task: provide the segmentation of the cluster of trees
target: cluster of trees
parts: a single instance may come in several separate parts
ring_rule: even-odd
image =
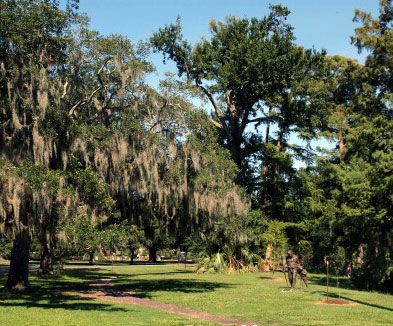
[[[96,246],[94,232],[106,230],[110,237],[115,225],[135,225],[144,233],[147,247],[153,252],[166,233],[184,232],[198,224],[207,223],[216,215],[235,215],[244,213],[249,206],[242,196],[241,189],[232,184],[235,167],[224,149],[215,142],[216,132],[205,122],[209,119],[203,111],[195,109],[187,99],[186,92],[171,80],[163,81],[158,91],[144,83],[144,76],[153,69],[146,59],[146,44],[135,45],[122,36],[115,35],[104,37],[87,28],[87,19],[76,12],[77,1],[70,1],[63,11],[57,1],[10,1],[0,3],[1,26],[0,31],[0,127],[1,136],[0,143],[0,200],[1,236],[14,238],[7,288],[28,287],[29,244],[32,239],[41,243],[41,269],[46,272],[52,269],[55,248],[78,243],[86,248]],[[107,236],[105,242],[111,246],[112,241]],[[132,236],[137,231],[129,228]]]
[[[271,253],[274,260],[280,259],[278,252],[289,246],[300,254],[307,267],[317,269],[323,266],[324,256],[333,257],[339,267],[360,284],[369,288],[388,287],[393,281],[393,248],[392,105],[393,6],[389,0],[381,0],[379,18],[357,10],[354,18],[361,23],[351,42],[361,51],[369,51],[365,64],[340,56],[333,56],[297,45],[292,27],[285,21],[290,12],[282,6],[271,6],[269,14],[261,19],[229,17],[223,22],[210,22],[211,36],[192,45],[182,38],[180,20],[157,31],[147,43],[134,44],[121,35],[102,36],[87,28],[87,18],[77,12],[78,0],[69,1],[63,10],[55,0],[4,0],[0,4],[0,240],[13,239],[10,270],[6,288],[28,287],[29,244],[32,240],[40,243],[42,272],[52,270],[55,251],[64,256],[76,248],[92,253],[102,246],[127,248],[132,252],[141,241],[154,258],[158,249],[176,242],[186,244],[195,253],[217,257],[221,252],[232,270],[254,264]],[[145,83],[145,75],[155,70],[148,58],[150,49],[164,54],[165,59],[176,62],[178,78],[170,76],[156,89]],[[336,148],[313,151],[309,143],[324,138],[335,144]],[[195,96],[213,108],[211,115],[193,105]],[[307,145],[291,144],[289,140],[292,133],[304,140]],[[306,168],[294,169],[294,159],[306,162]]]
[[[259,238],[271,247],[278,243],[282,249],[287,241],[315,268],[322,264],[326,256],[333,257],[347,274],[366,287],[389,286],[393,280],[392,212],[391,161],[392,77],[392,29],[393,9],[391,1],[380,0],[380,16],[374,19],[370,14],[357,10],[354,19],[362,24],[356,30],[351,42],[361,51],[365,50],[369,52],[364,66],[353,59],[302,48],[295,43],[292,27],[285,23],[289,10],[280,6],[272,6],[270,14],[262,19],[242,19],[229,16],[224,23],[212,21],[210,25],[211,39],[203,39],[192,46],[182,38],[180,21],[161,29],[150,38],[154,48],[176,63],[179,75],[185,75],[186,84],[200,90],[213,107],[212,123],[221,131],[220,144],[228,149],[239,170],[235,182],[246,190],[252,201],[253,216],[259,215]],[[321,149],[318,154],[311,150],[310,141],[325,139],[336,145],[333,150]],[[295,133],[308,144],[304,147],[289,143],[290,133]],[[293,167],[294,159],[303,160],[307,167],[296,171]]]

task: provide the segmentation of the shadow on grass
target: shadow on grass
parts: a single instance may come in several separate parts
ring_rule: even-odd
[[[326,282],[327,280],[326,275],[318,275],[314,274],[310,275],[311,274],[307,275],[308,284],[312,286],[313,285],[326,286]],[[274,279],[272,279],[271,273],[263,275],[259,277],[262,280],[271,280],[273,281],[277,279],[281,279],[284,284],[289,282],[288,273],[283,274],[283,272],[278,272],[276,271],[274,275]],[[353,290],[362,291],[362,289],[357,288],[352,282],[351,280],[343,276],[339,276],[339,289],[348,289]],[[333,290],[337,289],[337,279],[335,275],[329,275],[329,288],[333,289]],[[299,286],[300,284],[300,276],[298,273],[296,281],[296,285]]]
[[[145,261],[142,261],[134,260],[133,264],[130,263],[130,261],[124,260],[122,261],[113,261],[113,266],[113,267],[122,266],[127,266],[131,267],[136,266],[168,266],[179,265],[184,266],[184,265],[188,266],[193,265],[193,262],[187,262],[187,264],[184,264],[184,262],[180,263],[177,261],[170,261],[168,260],[160,261],[153,263]],[[70,260],[72,261],[67,261],[64,266],[66,267],[69,266],[106,266],[110,267],[112,266],[112,262],[109,260],[94,261],[94,263],[89,265],[88,261],[83,261],[73,260],[75,261]]]
[[[327,282],[327,280],[326,275],[311,275],[313,276],[308,275],[307,278],[309,282],[309,283],[317,285],[326,286]],[[350,279],[340,276],[339,279],[339,288],[346,289],[357,290],[361,291],[361,289],[356,288]],[[336,276],[329,276],[329,286],[336,288],[337,284],[337,280]]]
[[[62,293],[57,288],[51,288],[47,290],[38,290],[35,288],[21,292],[2,292],[0,298],[0,307],[16,307],[33,308],[54,309],[77,310],[93,311],[96,310],[113,312],[126,311],[130,310],[117,307],[114,307],[110,304],[106,304],[100,303],[90,298],[83,298],[75,294]]]
[[[115,280],[114,285],[115,283],[116,288],[125,291],[131,291],[135,293],[134,296],[141,298],[150,298],[152,297],[150,293],[155,292],[173,292],[192,293],[211,292],[219,288],[228,288],[231,286],[223,283],[203,281],[194,279],[188,279],[184,280],[180,279],[162,279],[158,280],[146,279],[141,279],[135,280],[128,278],[122,278],[124,279]]]
[[[134,296],[141,298],[151,298],[150,292],[175,292],[190,293],[211,292],[218,288],[227,288],[231,286],[224,283],[206,281],[193,278],[181,279],[176,278],[177,275],[195,275],[189,270],[181,270],[166,272],[157,271],[153,273],[150,269],[148,273],[128,274],[119,273],[119,271],[115,272],[116,278],[111,281],[117,289],[123,291],[130,291],[134,293]],[[135,277],[146,276],[156,276],[160,276],[160,279],[135,279]],[[168,276],[174,276],[174,278],[162,278],[163,275]]]
[[[78,268],[66,269],[62,270],[61,275],[69,275],[73,277],[85,278],[91,275],[91,277],[96,278],[104,276],[112,275],[116,275],[117,278],[132,278],[140,276],[168,275],[187,274],[193,274],[191,270],[180,270],[176,271],[164,272],[159,271],[155,272],[150,269],[149,272],[144,273],[142,272],[129,274],[121,273],[121,269],[115,270],[112,271],[110,266],[105,266],[101,268],[93,268],[85,267],[87,268],[82,267]]]
[[[195,274],[190,271],[181,271],[163,272],[157,272],[141,273],[123,274],[117,272],[119,271],[114,271],[114,275],[119,278],[131,278],[139,276],[145,276],[164,275],[168,275],[187,274]]]
[[[6,295],[2,294],[2,298],[0,298],[0,307],[16,307],[35,308],[54,309],[79,310],[93,311],[94,310],[116,312],[123,311],[129,311],[131,310],[115,307],[110,304],[99,303],[89,298],[82,298],[76,295],[61,295],[58,293],[45,294],[40,291],[31,293],[17,294],[10,294]]]
[[[106,304],[98,302],[93,299],[80,297],[77,293],[80,292],[91,291],[90,283],[94,283],[97,279],[106,275],[98,270],[73,270],[71,271],[63,271],[61,275],[38,275],[31,272],[30,279],[31,289],[20,292],[16,291],[11,291],[1,290],[0,299],[0,307],[16,307],[54,309],[81,310],[85,310],[89,311],[96,310],[115,312],[122,311],[131,311],[124,309],[115,307],[111,304]],[[6,279],[6,275],[1,275],[0,279],[1,285],[5,285]]]
[[[283,273],[275,273],[273,278],[271,274],[269,275],[263,275],[259,276],[259,279],[264,280],[273,280],[280,279],[285,280],[286,274],[285,277]]]
[[[351,298],[345,296],[339,295],[335,293],[329,293],[329,299],[333,299],[332,298],[336,299],[340,299],[345,300],[363,305],[371,307],[385,310],[393,312],[393,309],[391,308],[380,305],[374,304],[375,303],[370,303],[363,301]],[[326,292],[322,291],[313,291],[312,294],[326,295]]]
[[[82,298],[76,293],[93,291],[90,284],[97,284],[101,278],[105,278],[112,274],[109,270],[96,269],[74,269],[70,270],[63,270],[61,275],[52,276],[32,274],[30,278],[32,289],[22,292],[15,293],[5,292],[0,294],[0,306],[17,306],[34,307],[90,310],[103,309],[109,311],[118,311],[118,309],[106,304],[98,303],[89,298]],[[134,276],[163,275],[191,274],[191,271],[152,272],[149,269],[149,273],[131,274],[113,273],[117,278],[112,280],[117,291],[132,291],[136,297],[143,298],[152,298],[152,292],[177,292],[190,293],[211,292],[219,288],[230,287],[230,285],[223,283],[203,281],[196,279],[178,279],[174,278],[146,279],[135,279]],[[3,285],[6,281],[6,275],[0,275],[0,284]]]
[[[34,307],[48,309],[86,310],[88,311],[97,310],[111,311],[115,312],[120,311],[130,311],[120,308],[113,307],[111,304],[105,304],[97,302],[90,298],[82,298],[76,293],[80,292],[91,291],[90,283],[94,282],[105,274],[100,273],[97,270],[91,271],[72,270],[74,271],[66,271],[62,274],[53,276],[43,275],[31,275],[30,279],[31,289],[23,291],[12,291],[0,290],[0,307],[23,307],[30,308]],[[1,275],[0,280],[2,286],[6,281],[6,275]]]

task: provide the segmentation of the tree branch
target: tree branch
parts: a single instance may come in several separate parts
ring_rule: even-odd
[[[209,99],[212,104],[219,119],[221,123],[221,127],[220,128],[224,129],[226,133],[228,138],[232,141],[232,135],[226,124],[223,114],[216,101],[211,93],[211,92],[201,85],[198,85],[198,87],[202,89],[205,94]],[[214,123],[217,127],[218,122]]]
[[[216,121],[211,118],[209,118],[209,120],[212,124],[221,129],[223,129],[223,127],[220,123]]]
[[[73,115],[74,111],[79,107],[82,105],[87,103],[90,102],[93,97],[102,87],[103,86],[100,86],[90,94],[91,95],[85,98],[86,99],[81,100],[77,103],[70,109],[68,113],[69,115]]]
[[[187,80],[189,81],[191,80],[190,76],[190,72],[187,64],[185,60],[184,61],[184,67],[186,72]]]
[[[249,123],[248,116],[249,116],[250,108],[248,107],[243,111],[241,125],[239,129],[239,135],[240,137],[243,133],[247,124]]]
[[[63,89],[63,93],[61,97],[62,100],[65,96],[66,96],[67,92],[68,81],[66,81],[66,83],[64,85]]]
[[[102,78],[101,80],[100,74],[105,67],[107,63],[111,60],[112,60],[112,57],[110,57],[106,59],[104,63],[97,72],[97,76],[98,80],[101,85],[90,94],[90,96],[89,96],[75,104],[70,110],[68,114],[71,115],[73,114],[76,109],[82,105],[87,103],[90,102],[93,97],[100,89],[105,87],[109,85],[103,85]],[[65,94],[65,93],[63,93],[63,97]],[[64,87],[64,92],[65,92],[65,88]]]
[[[254,123],[267,122],[275,122],[275,120],[273,118],[269,117],[259,117],[261,118],[257,118],[253,119],[247,121],[250,123]]]
[[[226,98],[228,107],[232,117],[233,119],[236,115],[236,108],[232,101],[230,95],[231,97],[231,94],[232,90],[230,90],[227,95]]]

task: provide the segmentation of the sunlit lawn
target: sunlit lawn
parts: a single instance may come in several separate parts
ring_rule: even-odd
[[[382,294],[343,288],[338,291],[335,287],[330,287],[331,299],[337,299],[339,294],[341,299],[351,301],[357,305],[336,306],[316,304],[326,299],[326,279],[321,275],[309,275],[310,288],[302,292],[298,289],[292,293],[281,292],[286,286],[285,282],[273,282],[269,280],[270,274],[253,273],[217,274],[193,274],[190,267],[185,268],[183,264],[170,266],[154,266],[114,267],[113,274],[118,277],[114,281],[118,287],[135,292],[137,296],[172,304],[218,315],[256,322],[262,325],[393,325],[393,296]],[[58,277],[42,277],[32,274],[30,279],[35,291],[18,294],[1,293],[0,304],[0,325],[157,325],[214,325],[216,324],[133,305],[111,303],[79,298],[76,294],[78,291],[89,290],[88,284],[105,275],[112,274],[112,268],[98,270],[66,270]],[[0,281],[4,284],[7,275],[0,275]],[[276,279],[283,276],[276,273]]]

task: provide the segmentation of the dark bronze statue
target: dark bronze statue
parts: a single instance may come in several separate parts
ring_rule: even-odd
[[[308,288],[307,274],[307,270],[303,268],[304,267],[299,265],[300,282],[300,289],[303,289],[303,283]]]
[[[288,255],[286,258],[286,266],[288,270],[288,277],[291,287],[291,291],[292,291],[296,284],[297,271],[300,264],[298,257],[290,250],[289,252],[288,250]]]

